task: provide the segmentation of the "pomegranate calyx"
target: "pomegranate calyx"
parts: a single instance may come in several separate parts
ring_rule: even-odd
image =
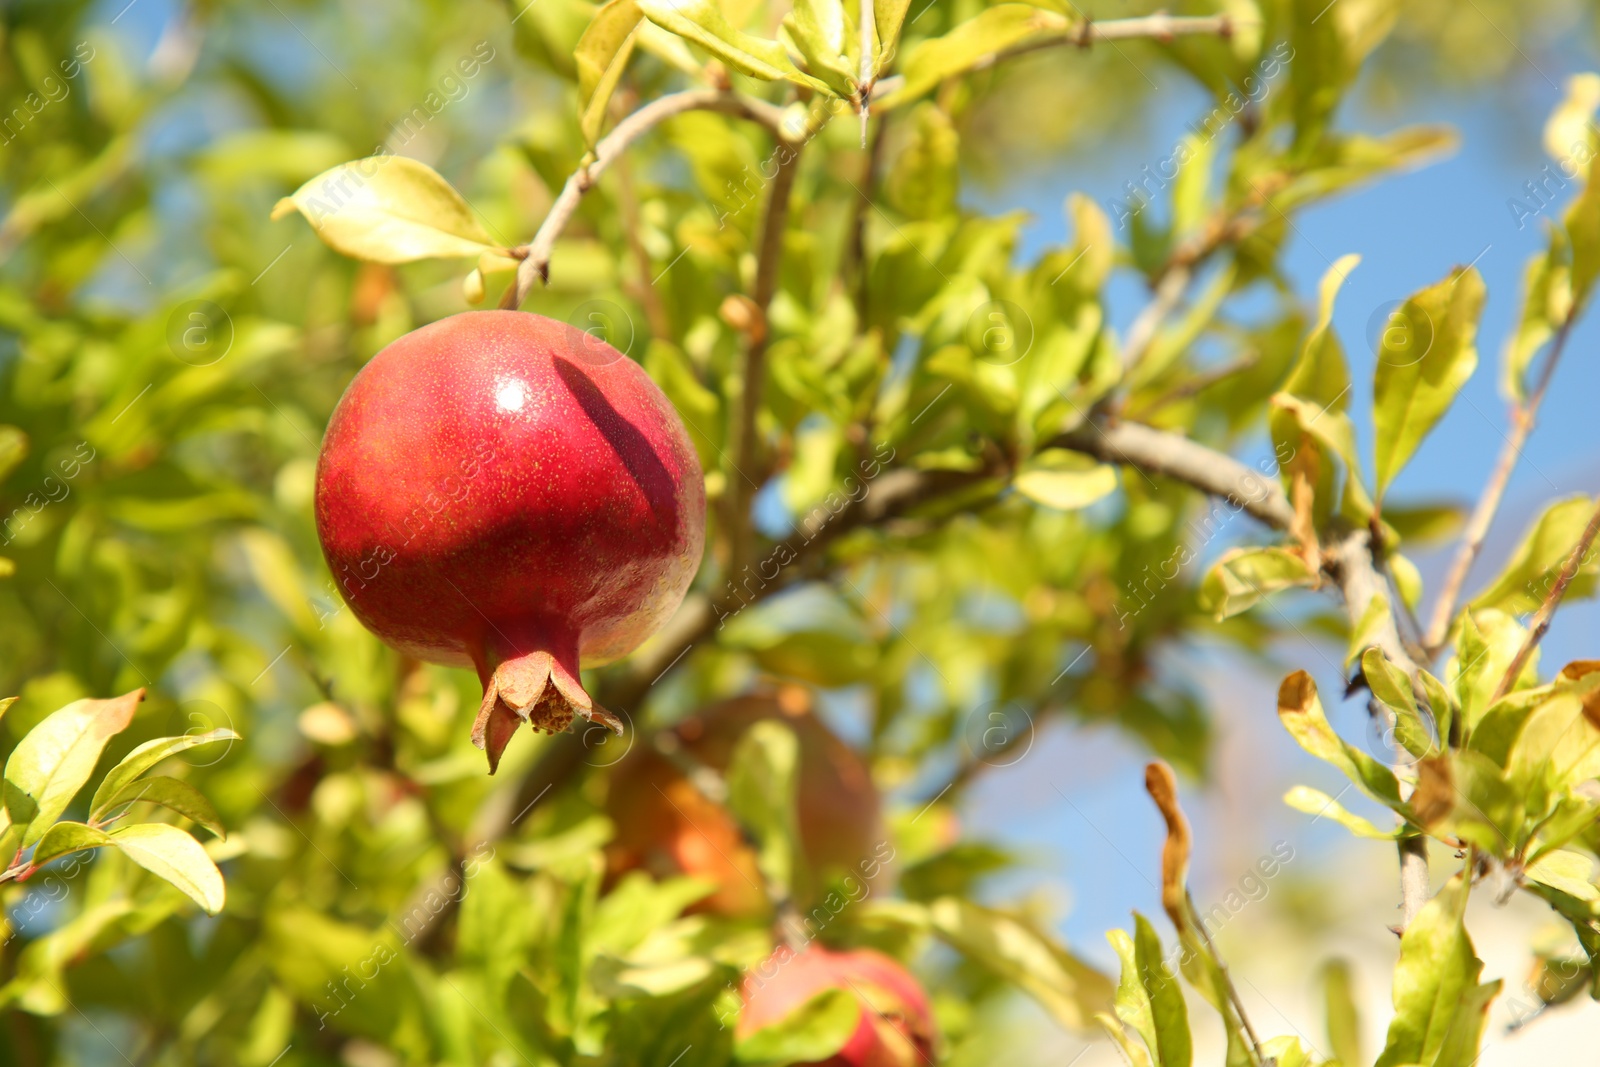
[[[535,650],[505,660],[494,667],[485,683],[485,691],[472,732],[472,744],[487,752],[491,775],[497,770],[504,749],[519,726],[525,722],[536,730],[554,734],[568,729],[575,717],[600,724],[621,735],[625,730],[620,719],[593,702],[573,670],[547,651]]]

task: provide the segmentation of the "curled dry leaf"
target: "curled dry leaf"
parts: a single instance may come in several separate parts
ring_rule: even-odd
[[[1181,932],[1187,927],[1187,870],[1192,847],[1192,838],[1189,824],[1178,802],[1177,785],[1173,769],[1164,761],[1154,761],[1147,765],[1145,775],[1146,789],[1159,810],[1167,826],[1167,835],[1162,854],[1162,901],[1164,909],[1176,928]]]

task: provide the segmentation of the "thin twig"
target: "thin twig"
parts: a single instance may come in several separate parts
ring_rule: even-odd
[[[1131,372],[1137,368],[1147,353],[1161,327],[1181,300],[1192,278],[1192,271],[1186,266],[1180,266],[1162,275],[1155,288],[1155,298],[1143,308],[1129,328],[1125,348],[1124,365]]]
[[[1533,652],[1549,628],[1553,615],[1571,583],[1581,569],[1600,529],[1600,505],[1591,516],[1581,537],[1566,561],[1560,574],[1538,610],[1535,623],[1514,657],[1496,689],[1493,700],[1498,700],[1507,693],[1520,675]]]
[[[1240,1024],[1250,1041],[1255,1063],[1259,1065],[1269,1063],[1263,1052],[1260,1040],[1249,1018],[1241,997],[1232,979],[1228,966],[1214,942],[1194,902],[1192,895],[1185,888],[1184,899],[1191,925],[1198,930],[1201,938],[1215,965],[1224,985],[1224,993]]]
[[[710,88],[687,90],[661,97],[631,113],[594,146],[594,158],[571,174],[531,242],[516,251],[524,254],[518,266],[515,283],[509,287],[500,305],[504,308],[519,308],[536,282],[547,282],[553,245],[578,208],[581,199],[600,175],[632,142],[667,119],[693,110],[713,110],[756,121],[767,128],[783,141],[782,109],[765,101],[734,92]]]
[[[1511,431],[1469,520],[1434,608],[1423,642],[1430,659],[1438,654],[1445,642],[1458,599],[1472,566],[1481,550],[1522,450],[1535,425],[1537,415],[1576,318],[1575,310],[1564,319],[1555,337],[1534,389],[1513,411]]]
[[[729,573],[737,577],[752,553],[749,512],[755,486],[763,480],[757,467],[759,443],[758,417],[765,390],[767,350],[770,336],[766,315],[778,287],[791,198],[802,146],[781,143],[776,153],[777,169],[773,178],[757,250],[757,269],[751,299],[755,306],[756,321],[751,324],[742,369],[740,394],[734,412],[731,465],[726,492],[727,509],[726,518],[729,542]]]

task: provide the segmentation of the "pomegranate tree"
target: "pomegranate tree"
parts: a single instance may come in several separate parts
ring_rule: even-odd
[[[678,607],[697,569],[704,539],[704,482],[696,454],[672,405],[640,367],[603,342],[559,321],[515,311],[474,311],[450,317],[417,329],[388,345],[356,375],[332,414],[318,463],[315,503],[317,526],[325,557],[346,602],[368,629],[405,655],[441,664],[475,667],[485,688],[472,739],[488,753],[491,774],[519,724],[556,733],[578,716],[622,732],[621,722],[584,691],[578,668],[624,657],[658,629]]]
[[[741,990],[742,1008],[736,1029],[741,1038],[783,1021],[813,998],[831,989],[849,991],[859,1006],[859,1021],[841,1049],[828,1059],[808,1067],[907,1067],[934,1063],[935,1026],[927,997],[918,980],[896,961],[875,950],[834,951],[814,943],[798,952],[782,946],[763,963],[747,972]]]

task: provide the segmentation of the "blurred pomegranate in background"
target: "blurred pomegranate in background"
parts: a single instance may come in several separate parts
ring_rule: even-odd
[[[807,870],[793,893],[802,910],[815,902],[830,879],[842,879],[849,890],[863,896],[893,856],[882,820],[879,798],[863,759],[815,716],[807,690],[788,685],[772,693],[743,696],[714,704],[680,722],[671,733],[690,755],[713,769],[725,772],[739,739],[754,724],[767,719],[782,722],[795,731],[799,744],[798,818],[801,849]],[[657,877],[687,874],[711,879],[719,888],[697,908],[730,917],[755,917],[771,911],[755,856],[731,814],[698,791],[673,764],[657,752],[639,747],[614,768],[606,809],[618,829],[607,853],[611,876],[642,868]]]

